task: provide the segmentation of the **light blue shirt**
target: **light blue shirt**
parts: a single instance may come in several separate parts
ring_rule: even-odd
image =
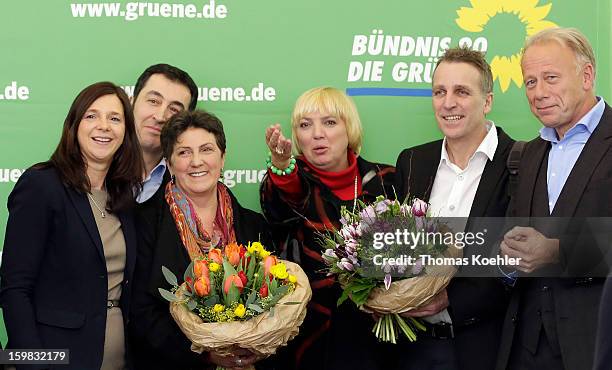
[[[543,127],[540,131],[540,136],[542,139],[550,142],[552,146],[550,150],[548,158],[547,181],[549,205],[549,211],[552,213],[560,194],[569,175],[572,169],[579,157],[586,143],[598,125],[604,112],[605,106],[605,102],[601,97],[597,97],[598,103],[570,129],[569,129],[561,140],[558,139],[555,129],[550,127]]]
[[[142,190],[138,196],[136,200],[138,203],[142,203],[151,198],[159,188],[161,186],[166,168],[167,167],[166,162],[164,157],[153,169],[147,177],[143,182]]]

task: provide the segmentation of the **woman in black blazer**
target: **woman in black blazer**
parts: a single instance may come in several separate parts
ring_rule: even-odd
[[[8,348],[25,349],[68,349],[70,364],[60,368],[75,369],[122,369],[127,367],[124,329],[129,309],[130,283],[135,264],[136,238],[131,209],[142,174],[142,161],[131,106],[125,92],[111,82],[100,82],[87,87],[75,99],[64,122],[61,140],[49,161],[35,165],[22,175],[8,199],[9,216],[6,231],[2,265],[0,269],[0,300],[8,335]]]
[[[138,207],[139,228],[138,260],[134,277],[133,303],[130,321],[130,330],[135,369],[205,369],[219,366],[230,369],[246,367],[259,359],[248,350],[238,349],[231,355],[222,355],[212,352],[196,353],[191,350],[191,343],[176,324],[169,312],[169,303],[159,295],[158,287],[170,289],[160,270],[163,265],[180,278],[193,259],[206,253],[212,248],[220,248],[233,242],[245,245],[249,242],[260,241],[267,247],[269,238],[266,223],[260,214],[242,207],[228,188],[219,181],[225,158],[226,142],[222,124],[216,116],[202,111],[184,111],[174,116],[164,127],[161,134],[162,149],[173,179],[165,186],[165,196],[157,202],[146,202]],[[272,363],[260,364],[256,368],[269,367]]]

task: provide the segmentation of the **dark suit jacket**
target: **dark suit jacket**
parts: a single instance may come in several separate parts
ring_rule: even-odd
[[[493,367],[498,346],[502,320],[506,309],[507,299],[506,291],[499,280],[495,278],[476,278],[454,277],[447,288],[449,300],[449,310],[456,332],[454,343],[460,369],[478,369],[489,370]],[[407,196],[420,198],[428,202],[441,157],[442,139],[402,151],[398,158],[396,168],[396,189],[399,199],[403,201]],[[506,212],[509,200],[507,187],[509,174],[506,168],[506,160],[514,142],[500,127],[496,127],[498,134],[498,145],[492,162],[488,161],[483,172],[470,212],[470,217],[503,217]]]
[[[597,127],[587,142],[564,185],[551,216],[566,217],[574,217],[573,225],[578,224],[587,217],[612,217],[612,118],[612,110],[607,104],[604,113]],[[593,361],[599,304],[602,288],[602,279],[588,278],[562,278],[550,279],[555,313],[555,321],[562,359],[566,369],[590,369]],[[537,198],[546,197],[547,204],[547,193],[539,192],[535,189],[539,171],[545,171],[551,144],[538,137],[526,144],[519,170],[519,181],[517,190],[516,209],[512,211],[513,216],[531,216],[533,203]],[[522,289],[528,283],[538,279],[519,278],[513,293],[504,325],[504,330],[497,369],[503,369],[507,366],[517,325],[525,327],[525,322],[519,319],[519,307],[525,303],[520,300]],[[582,266],[576,262],[584,261],[578,255],[587,250],[588,243],[567,243],[560,238],[560,271],[569,276],[578,276]]]
[[[70,352],[70,366],[60,368],[82,369],[99,369],[102,363],[107,311],[107,272],[103,247],[87,196],[63,185],[54,168],[29,169],[22,175],[8,199],[9,218],[7,224],[2,265],[0,270],[1,282],[0,298],[8,335],[8,348],[36,348],[57,349],[68,348]],[[122,287],[121,305],[125,323],[130,308],[131,279],[134,269],[136,253],[136,237],[132,214],[120,212],[119,216],[126,244],[126,262]]]
[[[201,369],[205,367],[202,357],[190,350],[191,343],[180,330],[169,313],[169,303],[159,295],[158,288],[171,289],[161,271],[162,265],[170,269],[181,282],[185,270],[190,262],[190,258],[181,240],[167,202],[161,196],[156,207],[151,203],[140,205],[138,209],[138,259],[134,280],[133,306],[129,325],[131,342],[134,355],[134,364],[136,369]],[[234,217],[234,226],[237,242],[245,245],[249,242],[260,240],[267,248],[272,249],[265,220],[260,214],[242,207],[230,192]]]

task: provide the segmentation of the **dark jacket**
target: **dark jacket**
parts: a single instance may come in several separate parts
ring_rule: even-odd
[[[63,185],[55,169],[28,169],[20,178],[8,199],[9,218],[7,224],[2,265],[0,271],[1,283],[0,298],[8,335],[8,348],[55,349],[70,349],[70,365],[61,368],[80,369],[99,369],[102,363],[106,323],[108,286],[106,264],[103,247],[87,196]],[[121,222],[126,245],[126,262],[122,287],[121,305],[125,323],[130,308],[131,282],[135,264],[136,250],[136,233],[131,213],[124,212],[117,215]]]
[[[342,206],[352,207],[353,200],[343,201],[338,198],[321,182],[302,160],[297,159],[298,172],[303,188],[303,192],[299,199],[287,199],[281,191],[277,189],[266,174],[261,186],[261,207],[267,220],[274,226],[277,233],[275,239],[281,241],[282,257],[300,264],[308,276],[313,293],[312,299],[308,306],[308,313],[298,335],[279,355],[285,369],[320,369],[331,366],[328,361],[331,352],[343,352],[337,346],[342,340],[331,343],[330,328],[333,324],[332,319],[337,313],[337,300],[341,293],[333,277],[329,277],[322,271],[325,266],[321,257],[322,249],[317,239],[321,234],[339,228],[340,210]],[[362,195],[358,198],[366,202],[372,202],[379,195],[394,196],[392,187],[394,168],[391,166],[369,162],[357,156],[357,167],[362,180]],[[347,310],[353,310],[347,306],[355,306],[350,302],[346,302]]]
[[[494,366],[500,339],[502,321],[507,307],[507,292],[498,278],[454,277],[447,287],[449,309],[456,336],[453,342],[459,369],[474,370],[490,370]],[[469,217],[504,217],[509,203],[508,186],[509,173],[506,167],[506,160],[514,142],[500,127],[496,127],[498,134],[498,144],[492,161],[487,161],[470,210]],[[399,155],[396,166],[396,187],[399,199],[403,201],[407,196],[429,201],[441,156],[442,139],[411,148],[406,149]],[[470,229],[470,221],[465,229]]]
[[[589,230],[587,225],[595,220],[605,221],[604,217],[612,216],[612,147],[612,109],[607,104],[602,118],[581,152],[566,181],[550,217],[572,217],[566,236],[570,235],[571,242],[560,236],[560,261],[558,265],[560,275],[568,278],[519,278],[512,296],[505,322],[497,369],[505,369],[510,359],[511,349],[519,334],[525,336],[522,345],[538,345],[527,338],[539,334],[542,324],[540,316],[535,310],[545,295],[551,298],[554,321],[550,323],[549,330],[554,328],[555,341],[566,369],[590,369],[593,363],[599,306],[604,278],[588,277],[590,265],[585,267],[585,253],[590,253],[595,244],[592,238],[593,230]],[[548,154],[551,147],[550,143],[538,137],[526,144],[519,170],[519,181],[517,191],[516,208],[511,215],[519,217],[549,215],[546,181]],[[584,226],[588,228],[585,233],[578,230]],[[523,299],[527,293],[532,298]],[[558,235],[546,235],[553,238]]]
[[[206,366],[201,356],[190,350],[191,343],[181,331],[169,313],[169,303],[159,295],[158,288],[171,289],[162,274],[161,266],[165,266],[173,272],[181,282],[185,270],[190,262],[190,257],[181,240],[167,202],[160,196],[156,207],[149,203],[139,206],[137,211],[138,229],[138,260],[134,277],[133,305],[129,325],[131,342],[134,349],[134,364],[136,369],[201,369]],[[245,245],[249,242],[261,240],[265,247],[271,248],[265,221],[261,215],[242,207],[230,191],[234,220],[234,229],[237,242]]]

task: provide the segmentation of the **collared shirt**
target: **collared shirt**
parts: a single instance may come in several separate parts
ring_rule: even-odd
[[[540,137],[544,140],[550,142],[552,146],[550,150],[548,158],[547,181],[549,205],[549,211],[552,213],[560,194],[571,171],[582,151],[586,143],[598,125],[604,112],[605,106],[605,102],[601,97],[597,97],[598,103],[570,129],[566,133],[563,138],[559,140],[555,129],[550,127],[543,127],[540,131]]]
[[[167,166],[165,158],[162,158],[160,162],[158,163],[144,180],[142,190],[138,196],[136,200],[138,203],[142,203],[151,198],[159,188],[162,183],[165,171]]]
[[[472,205],[482,174],[488,160],[493,160],[498,143],[497,131],[493,122],[488,122],[487,127],[488,133],[471,157],[465,169],[462,169],[450,161],[446,147],[446,137],[442,142],[441,157],[429,200],[433,216],[446,217],[467,217],[469,216]]]
[[[462,169],[450,161],[446,147],[446,136],[442,142],[441,157],[429,200],[432,215],[439,217],[458,217],[465,218],[465,222],[456,226],[464,228],[471,210],[472,204],[487,161],[493,160],[498,143],[497,131],[493,122],[489,121],[487,125],[487,134],[469,160],[466,169]],[[434,315],[423,318],[427,321],[433,323],[444,322],[453,323],[447,309]]]

